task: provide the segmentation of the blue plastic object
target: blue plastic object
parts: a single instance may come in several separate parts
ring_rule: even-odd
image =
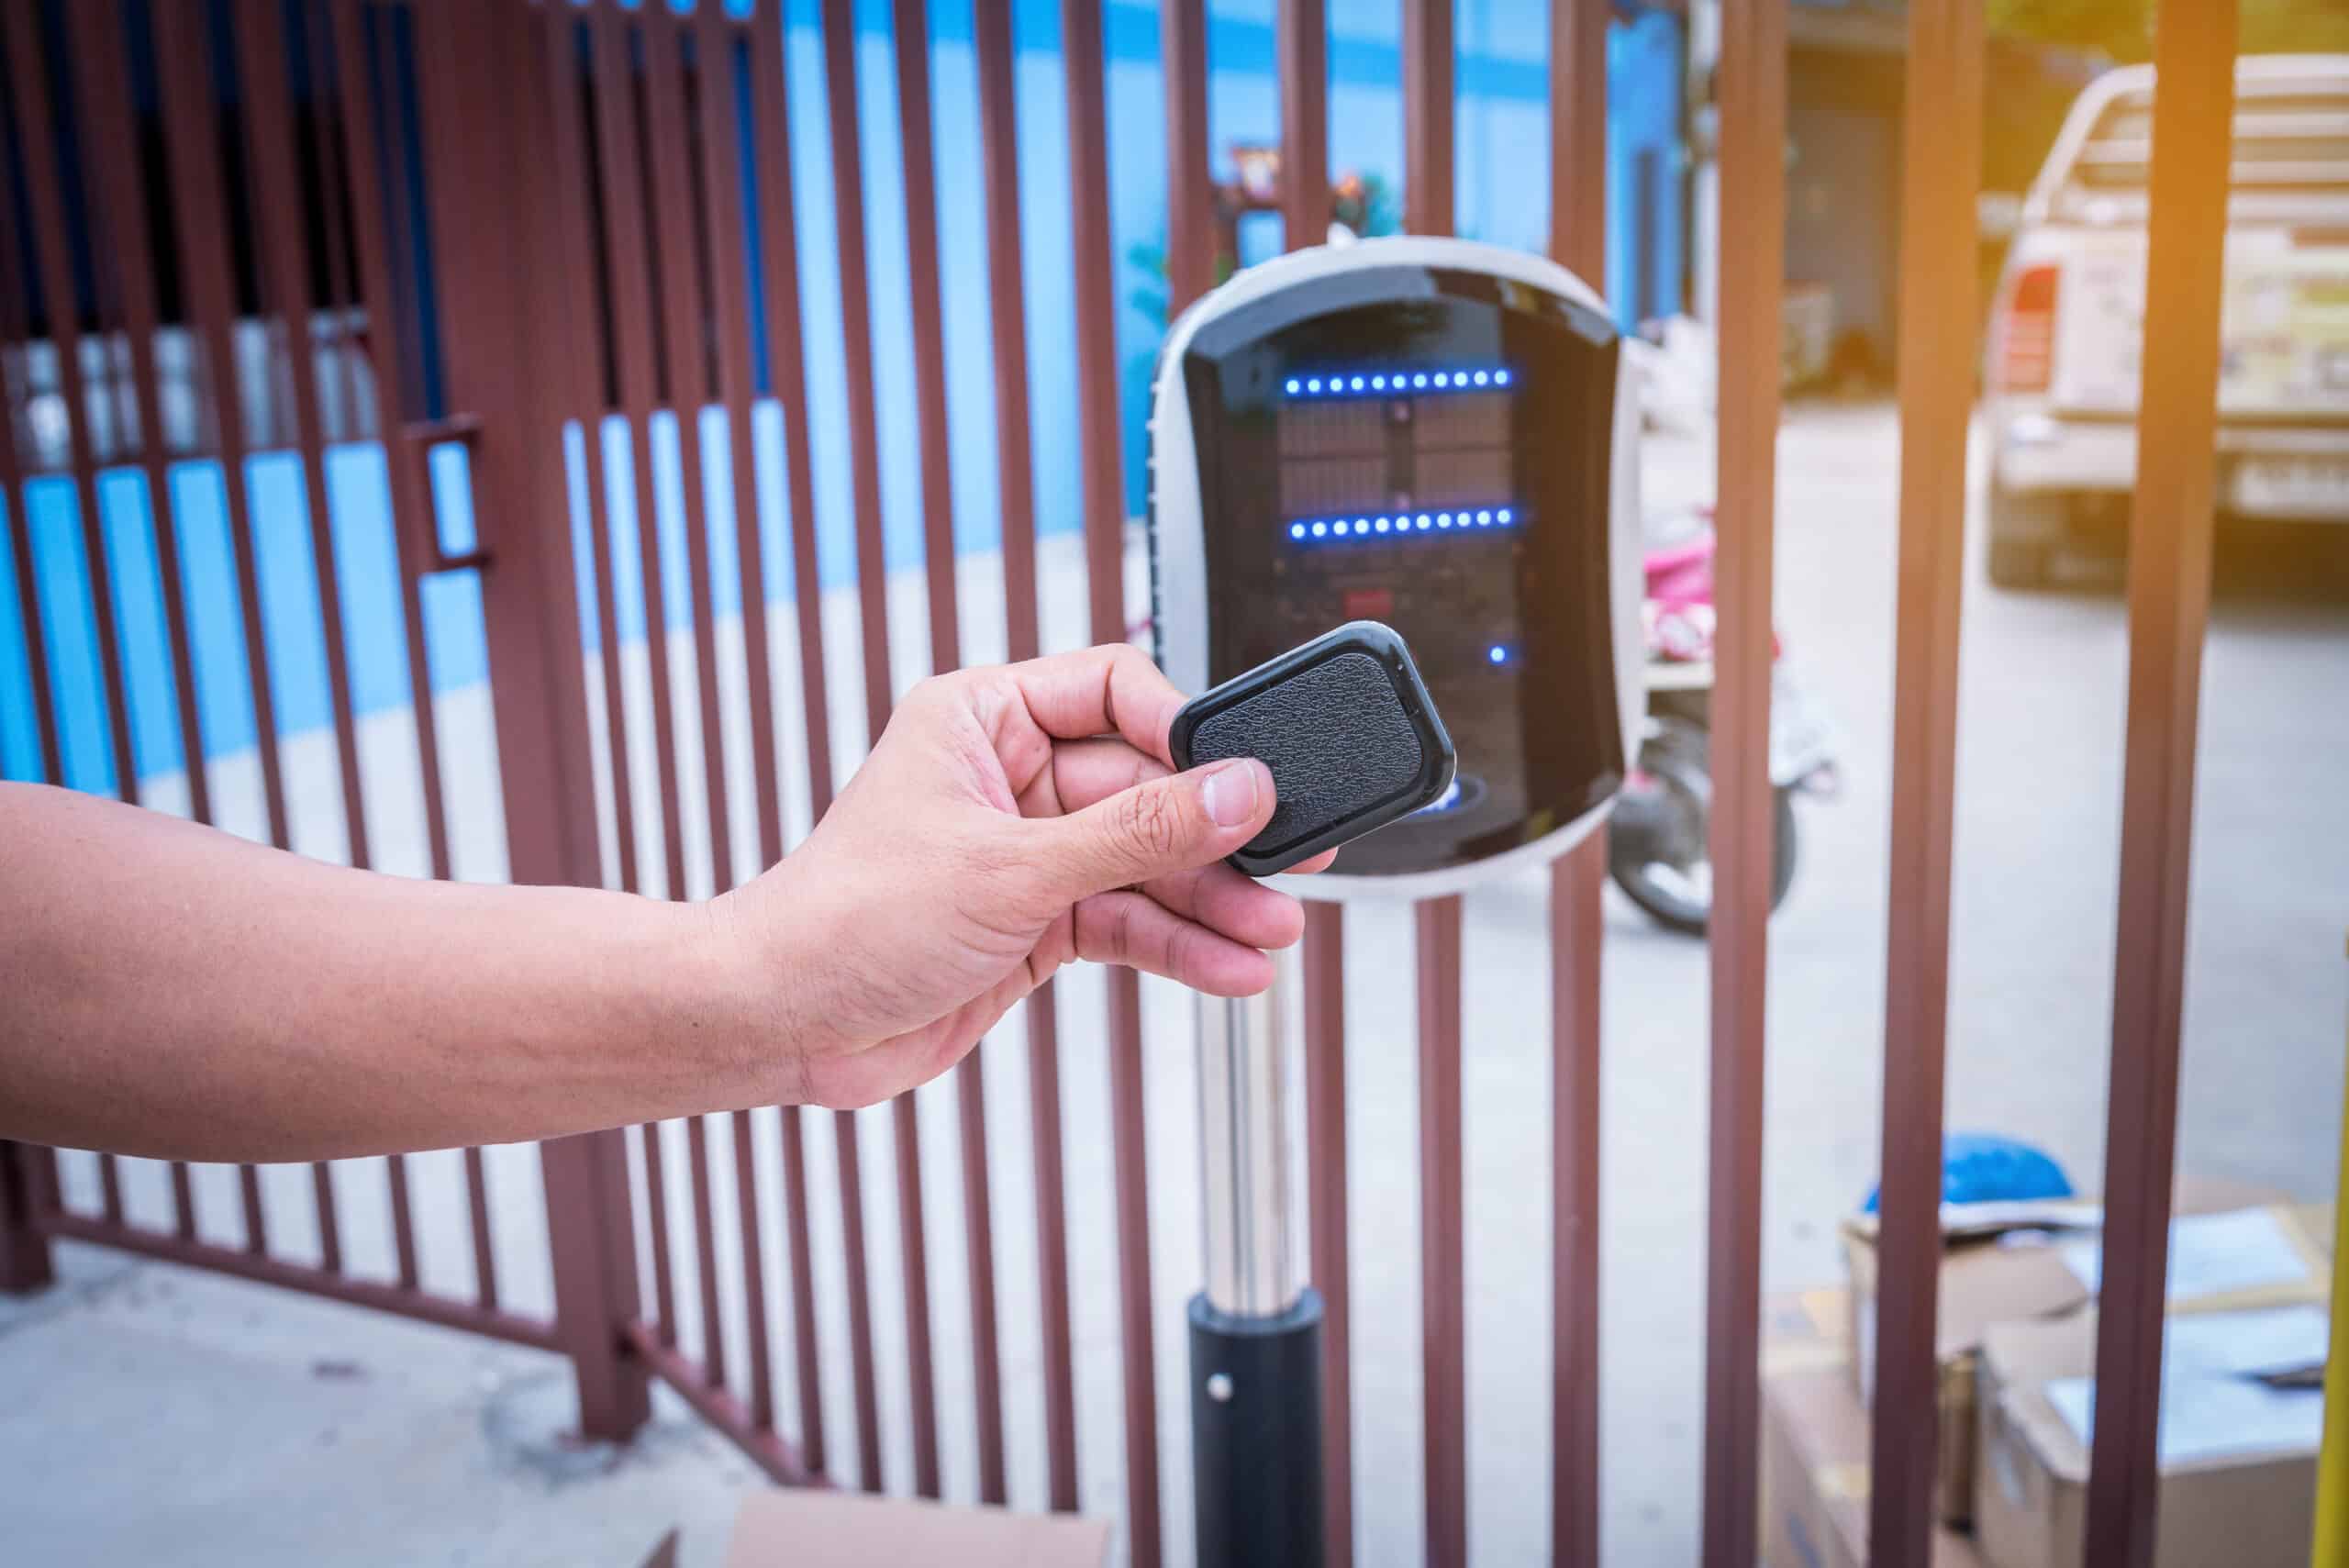
[[[1944,1137],[1942,1198],[1944,1203],[2013,1202],[2072,1197],[2076,1190],[2054,1158],[2035,1147],[2009,1138],[1986,1133],[1950,1133]],[[1862,1208],[1872,1214],[1878,1208],[1879,1191],[1872,1187]]]

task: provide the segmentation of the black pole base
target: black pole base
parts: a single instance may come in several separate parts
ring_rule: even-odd
[[[1321,1568],[1324,1562],[1322,1462],[1320,1424],[1322,1302],[1309,1288],[1287,1312],[1270,1318],[1234,1318],[1213,1310],[1202,1294],[1188,1304],[1198,1568]]]

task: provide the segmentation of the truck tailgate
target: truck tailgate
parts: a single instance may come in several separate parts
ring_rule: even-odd
[[[2223,417],[2256,420],[2349,421],[2349,231],[2276,228],[2238,229],[2228,239],[2219,407]],[[2058,408],[2081,413],[2128,414],[2137,407],[2143,325],[2145,237],[2138,230],[2086,230],[2064,250],[2052,393]]]

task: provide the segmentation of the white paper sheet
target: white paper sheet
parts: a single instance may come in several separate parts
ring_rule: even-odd
[[[2313,1451],[2321,1440],[2323,1394],[2318,1389],[2277,1390],[2254,1380],[2178,1369],[2165,1380],[2158,1442],[2158,1462],[2164,1466],[2267,1453]],[[2046,1396],[2085,1447],[2092,1439],[2093,1378],[2060,1379],[2046,1385]]]
[[[2174,1316],[2165,1324],[2165,1376],[2199,1373],[2242,1377],[2261,1377],[2321,1367],[2328,1356],[2329,1317],[2324,1309],[2312,1304],[2264,1309]]]
[[[2287,1284],[2307,1277],[2307,1264],[2272,1213],[2262,1208],[2179,1218],[2170,1229],[2167,1297],[2179,1302]],[[2090,1292],[2099,1289],[2101,1255],[2098,1239],[2084,1239],[2061,1245],[2065,1262]]]

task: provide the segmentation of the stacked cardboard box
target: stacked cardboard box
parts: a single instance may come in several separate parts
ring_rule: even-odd
[[[1866,1544],[1869,1485],[1869,1425],[1850,1371],[1846,1292],[1829,1289],[1765,1304],[1764,1329],[1765,1417],[1762,1446],[1763,1560],[1768,1568],[1864,1568],[1869,1560]],[[1976,1568],[1977,1559],[1966,1536],[1944,1528],[1935,1532],[1933,1568]]]
[[[2223,1561],[2232,1568],[2299,1568],[2308,1550],[2330,1272],[2330,1210],[2259,1202],[2269,1194],[2190,1179],[2181,1183],[2171,1243],[2170,1325],[2162,1440],[2161,1568]],[[1943,1212],[1936,1343],[1937,1510],[1945,1529],[1935,1561],[1962,1562],[1965,1529],[1987,1568],[2056,1568],[2080,1560],[2090,1425],[2096,1293],[2100,1273],[2096,1204],[1947,1206]],[[1818,1295],[1771,1314],[1764,1462],[1775,1510],[1765,1525],[1770,1563],[1811,1568],[1859,1562],[1867,1495],[1866,1420],[1877,1329],[1876,1229],[1872,1216],[1848,1223],[1843,1237],[1852,1288],[1840,1295],[1840,1333],[1802,1332],[1802,1319],[1826,1309]],[[1844,1381],[1832,1396],[1819,1373],[1824,1363]]]
[[[2172,1318],[2169,1327],[2161,1425],[2154,1568],[2301,1568],[2309,1560],[2323,1394],[2307,1376],[2321,1370],[2327,1323],[2322,1307],[2301,1305]],[[1984,1553],[1998,1568],[2065,1568],[2083,1561],[2097,1313],[2091,1307],[2053,1321],[1998,1324],[1989,1329],[1983,1353],[1976,1532]]]

